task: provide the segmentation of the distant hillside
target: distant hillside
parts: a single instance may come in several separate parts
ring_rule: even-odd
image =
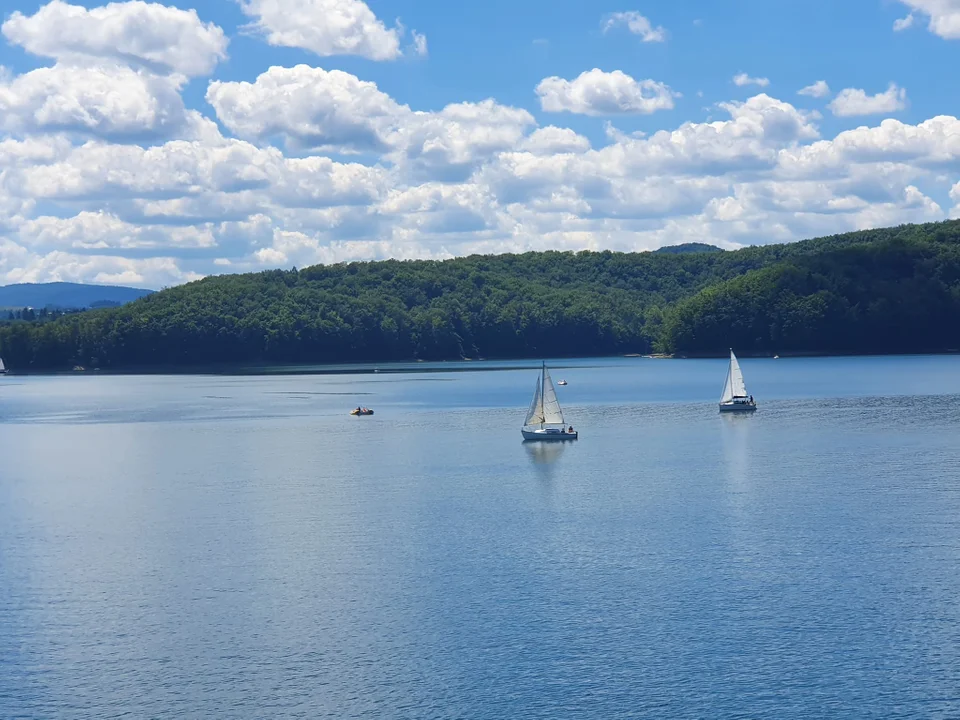
[[[556,357],[662,352],[681,354],[721,355],[732,346],[742,353],[831,353],[936,351],[960,348],[960,220],[857,232],[799,242],[750,247],[739,250],[671,253],[553,252],[462,257],[444,261],[398,261],[362,262],[211,277],[155,293],[118,308],[80,312],[44,322],[12,321],[0,325],[0,354],[13,370],[69,369],[75,365],[117,370],[222,367],[229,364],[382,362],[421,359]]]
[[[92,308],[122,305],[150,294],[150,290],[116,286],[92,285],[61,282],[54,283],[20,284],[0,286],[0,307],[5,308]]]
[[[935,232],[881,238],[871,243],[833,249],[814,255],[793,257],[778,263],[711,286],[675,304],[667,311],[660,335],[660,348],[690,354],[712,355],[729,346],[745,354],[800,353],[839,354],[870,354],[936,352],[960,349],[960,224],[944,224]]]
[[[719,252],[723,252],[722,248],[712,245],[704,243],[686,243],[678,245],[664,246],[652,252],[659,254],[682,254],[708,252],[712,253]]]

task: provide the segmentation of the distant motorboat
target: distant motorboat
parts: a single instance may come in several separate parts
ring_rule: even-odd
[[[741,370],[737,359],[731,348],[727,375],[719,405],[720,412],[754,412],[757,408],[756,404],[752,397],[748,395]]]
[[[567,381],[563,380],[559,380],[557,384],[561,386],[565,386],[568,384]]]
[[[374,415],[374,410],[367,408],[357,408],[353,410],[349,413],[353,416],[365,416]]]
[[[774,354],[773,359],[779,359],[780,357],[779,355],[775,355]]]
[[[522,429],[522,434],[525,441],[555,441],[574,440],[578,438],[578,433],[571,428],[568,429],[556,395],[552,380],[544,363],[538,378],[533,399]]]

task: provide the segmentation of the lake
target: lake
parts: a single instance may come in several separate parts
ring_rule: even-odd
[[[551,362],[564,412],[581,439],[560,446],[522,444],[519,430],[537,378],[536,363],[460,363],[391,367],[367,374],[222,376],[10,376],[0,379],[0,718],[871,718],[960,716],[960,356],[740,359],[749,389],[761,407],[753,417],[720,416],[717,407],[727,361],[624,358]],[[347,416],[359,404],[375,408],[374,417]]]

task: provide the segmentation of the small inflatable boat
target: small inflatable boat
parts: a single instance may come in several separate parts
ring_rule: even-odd
[[[352,410],[350,414],[354,416],[362,416],[373,415],[374,411],[370,409],[366,408],[356,409]]]

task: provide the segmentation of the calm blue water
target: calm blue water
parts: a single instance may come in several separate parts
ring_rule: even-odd
[[[960,718],[960,357],[883,358],[741,360],[748,387],[761,405],[753,417],[722,417],[716,412],[726,361],[601,360],[554,363],[561,401],[581,440],[562,446],[523,446],[518,429],[536,382],[536,370],[281,376],[9,377],[0,379],[0,718],[830,718]],[[359,403],[377,410],[370,419],[347,416]]]

